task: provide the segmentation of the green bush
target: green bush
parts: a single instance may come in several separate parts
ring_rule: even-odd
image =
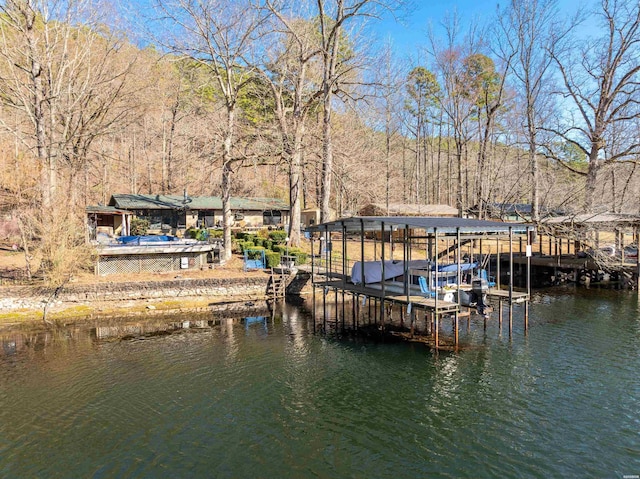
[[[277,252],[281,254],[286,254],[287,249],[286,245],[274,244],[273,243],[271,249],[275,252]]]
[[[266,248],[264,249],[272,250],[274,245],[273,241],[269,239],[264,239],[263,242],[263,246]]]
[[[258,236],[256,236],[254,240],[253,240],[257,247],[258,246],[263,247],[264,245],[264,239]]]
[[[238,241],[239,249],[240,247],[240,252],[243,253],[246,249],[250,249],[255,248],[255,244],[251,241]]]
[[[201,229],[189,228],[185,233],[185,237],[190,237],[188,238],[194,239],[198,241],[207,241],[209,237],[209,231],[205,229]]]
[[[224,236],[224,231],[220,229],[210,229],[208,231],[211,239],[212,238],[223,238]]]
[[[266,251],[265,256],[266,262],[266,266],[269,268],[275,267],[279,266],[281,261],[281,257],[279,253],[271,251]]]
[[[308,259],[308,254],[304,252],[301,251],[295,255],[296,259],[295,260],[295,264],[297,265],[301,265],[306,263]]]
[[[262,256],[262,252],[264,252],[265,251],[263,247],[254,247],[256,246],[247,247],[245,242],[245,250],[249,249],[252,250],[247,252],[247,258],[255,260],[256,259],[260,259]]]
[[[269,234],[269,238],[275,243],[284,243],[287,237],[287,232],[283,230],[277,230],[275,231],[271,231]]]
[[[295,264],[298,265],[304,264],[306,263],[308,258],[308,254],[300,249],[298,248],[289,248],[289,255],[295,257]]]
[[[269,237],[269,231],[267,228],[263,228],[259,230],[258,230],[256,234],[259,237],[263,239],[268,239]]]
[[[134,217],[131,219],[130,230],[130,234],[134,236],[141,235],[146,235],[148,231],[150,224],[149,220]]]

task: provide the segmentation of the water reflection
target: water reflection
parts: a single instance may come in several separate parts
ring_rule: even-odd
[[[420,344],[393,344],[313,334],[313,320],[305,309],[287,306],[250,310],[243,315],[212,313],[142,321],[124,319],[52,330],[4,332],[0,336],[0,470],[5,477],[183,477],[375,477],[562,477],[578,470],[590,477],[612,477],[635,466],[640,443],[637,433],[640,404],[637,371],[640,366],[637,307],[635,302],[547,296],[532,311],[530,336],[516,335],[509,341],[499,338],[497,325],[472,324],[472,347],[457,352],[435,353]]]

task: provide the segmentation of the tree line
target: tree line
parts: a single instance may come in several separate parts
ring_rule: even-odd
[[[320,207],[322,220],[355,212],[366,203],[446,203],[484,218],[491,203],[531,203],[534,222],[551,210],[638,212],[638,156],[640,7],[636,0],[603,0],[573,14],[561,11],[555,0],[511,0],[479,21],[464,22],[455,14],[439,19],[410,54],[396,52],[392,44],[375,38],[375,25],[383,18],[411,13],[402,0],[153,0],[150,5],[133,3],[123,12],[121,2],[82,0],[6,0],[0,3],[0,207],[18,219],[25,250],[37,250],[47,271],[65,270],[84,243],[82,221],[86,205],[106,202],[112,193],[203,194],[222,196],[226,254],[230,256],[231,226],[230,195],[270,196],[288,199],[291,206],[290,242],[296,246],[300,240],[300,211],[305,207]]]

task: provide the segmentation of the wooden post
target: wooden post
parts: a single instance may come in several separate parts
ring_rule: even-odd
[[[334,299],[335,319],[335,323],[336,333],[338,330],[339,323],[338,304],[338,288],[334,288]]]
[[[352,327],[355,332],[356,328],[356,314],[357,302],[358,302],[356,294],[352,293]]]
[[[513,308],[513,278],[514,274],[513,267],[513,228],[509,226],[509,267],[510,271],[509,286],[509,334],[511,338],[512,330]]]
[[[528,329],[528,320],[529,306],[529,302],[531,298],[531,255],[527,254],[526,286],[527,290],[527,297],[525,301],[525,334]],[[533,233],[528,227],[527,232],[527,253],[532,250],[532,244],[531,244]]]
[[[640,297],[640,254],[638,254],[636,258],[636,292],[638,293],[638,297]],[[638,228],[634,228],[633,236],[635,237],[636,246],[640,251],[640,231]]]
[[[346,328],[346,312],[345,299],[345,295],[346,293],[344,288],[342,291],[342,326],[343,332]]]
[[[458,332],[459,324],[458,311],[454,311],[454,342],[457,349],[459,342],[459,330]]]
[[[313,325],[313,329],[314,335],[317,331],[316,330],[316,290],[315,281],[314,262],[315,264],[314,255],[314,238],[311,234],[311,270],[312,292]]]
[[[513,319],[513,304],[510,303],[509,306],[509,337],[513,336],[512,335]]]
[[[364,230],[364,220],[360,218],[360,239],[361,243],[360,247],[361,259],[361,282],[363,289],[366,285],[365,280],[365,270],[364,261],[365,263],[364,242],[365,233]]]
[[[312,303],[313,327],[313,331],[315,335],[317,333],[316,324],[316,312],[317,314],[316,307],[316,286],[317,285],[313,284],[313,278],[312,281]]]
[[[385,286],[386,282],[385,275],[385,233],[384,226],[385,224],[383,220],[381,223],[381,254],[382,258],[381,263],[381,269],[382,277],[381,290],[382,296],[380,304],[380,316],[382,331],[384,334],[385,318],[385,309],[386,295]]]
[[[497,254],[496,263],[497,267],[496,278],[496,285],[498,290],[500,290],[501,278],[501,244],[499,239],[497,239]]]
[[[327,321],[326,302],[326,296],[328,292],[327,290],[328,286],[324,286],[323,289],[322,293],[323,301],[323,334],[327,334]]]
[[[410,312],[408,312],[410,321],[410,337],[412,338],[414,337],[415,319],[415,313],[412,307]],[[410,303],[407,307],[411,306],[411,304]]]
[[[434,315],[434,341],[435,349],[437,350],[439,346],[439,327],[437,309]]]

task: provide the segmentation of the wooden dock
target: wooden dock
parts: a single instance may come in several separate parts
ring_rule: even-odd
[[[513,305],[525,305],[525,331],[528,326],[528,311],[530,284],[527,279],[526,292],[515,290],[513,284],[513,241],[515,235],[526,240],[528,253],[535,228],[528,225],[456,218],[414,217],[354,217],[312,226],[307,229],[315,252],[314,241],[320,241],[321,267],[316,271],[312,260],[314,303],[317,289],[322,291],[322,330],[328,331],[327,306],[328,297],[333,296],[336,330],[348,328],[345,296],[351,296],[352,311],[351,328],[358,329],[362,310],[366,304],[368,311],[368,321],[384,332],[394,311],[399,311],[400,325],[409,324],[407,334],[413,338],[417,314],[423,314],[431,326],[432,344],[435,349],[440,349],[439,323],[445,316],[453,319],[452,345],[458,346],[459,317],[472,317],[472,308],[462,305],[463,291],[471,289],[469,285],[444,289],[442,282],[449,284],[452,278],[457,285],[464,285],[462,264],[467,272],[472,261],[465,263],[462,259],[462,246],[476,242],[480,245],[480,257],[483,257],[483,242],[493,242],[505,237],[509,247],[509,282],[507,289],[487,288],[489,283],[480,283],[481,292],[474,291],[480,298],[477,310],[486,322],[492,312],[488,303],[497,302],[500,306],[499,320],[502,321],[502,304],[509,306],[509,334],[512,332]],[[373,234],[380,242],[380,259],[366,261],[364,239]],[[360,260],[357,265],[347,263],[347,238],[360,237]],[[457,269],[439,269],[438,264],[444,262],[442,252],[448,257],[455,255],[453,262]],[[425,247],[423,257],[415,259],[412,245],[417,241]],[[393,258],[393,251],[402,246],[402,259]],[[485,266],[479,263],[474,263],[478,277]],[[341,326],[338,313],[341,305],[342,312]],[[417,278],[422,287],[413,283]],[[338,245],[334,245],[334,239],[339,239]],[[527,263],[527,278],[529,273],[529,263]],[[356,277],[356,284],[349,280]]]

